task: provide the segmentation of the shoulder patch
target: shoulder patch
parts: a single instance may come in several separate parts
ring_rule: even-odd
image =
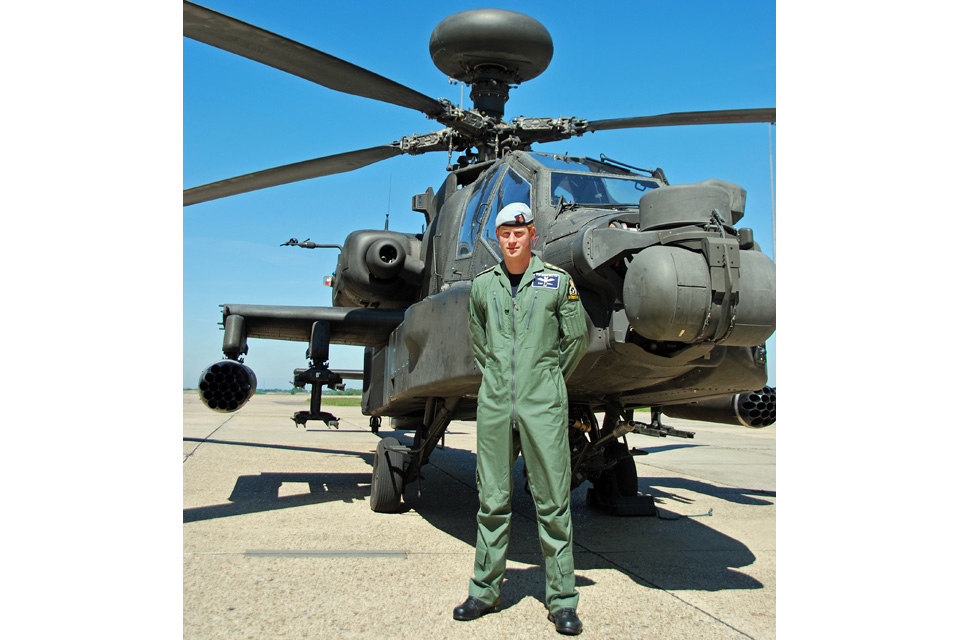
[[[570,279],[569,282],[567,296],[568,300],[579,300],[579,296],[572,279]]]

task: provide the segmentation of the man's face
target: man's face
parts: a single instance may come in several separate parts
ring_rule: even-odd
[[[497,235],[503,256],[513,258],[532,254],[531,244],[535,231],[534,225],[516,227],[506,226],[500,226],[497,230]]]

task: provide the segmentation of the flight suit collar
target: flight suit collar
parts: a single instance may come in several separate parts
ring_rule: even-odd
[[[535,273],[543,271],[545,266],[542,260],[535,254],[533,254],[529,265],[525,272],[517,289],[518,293],[533,281]],[[509,290],[510,286],[508,273],[504,262],[502,260],[497,266],[495,270],[497,272],[499,281],[501,285]]]

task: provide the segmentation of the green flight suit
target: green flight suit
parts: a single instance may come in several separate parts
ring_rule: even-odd
[[[477,482],[480,502],[474,576],[469,586],[469,594],[491,605],[498,600],[505,568],[511,516],[512,470],[521,450],[537,512],[539,535],[546,573],[546,605],[551,612],[567,607],[576,608],[579,597],[574,587],[570,493],[571,476],[568,431],[568,404],[565,382],[587,349],[587,330],[583,309],[569,273],[546,264],[534,254],[513,299],[510,284],[503,262],[475,277],[470,298],[470,331],[474,355],[483,376],[478,398],[477,425]]]

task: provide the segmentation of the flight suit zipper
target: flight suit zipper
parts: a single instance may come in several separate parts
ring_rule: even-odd
[[[511,368],[511,397],[512,413],[511,424],[514,429],[518,428],[516,417],[516,392],[515,388],[516,374],[516,313],[518,309],[515,299],[511,299],[515,310],[511,317],[512,345]]]

